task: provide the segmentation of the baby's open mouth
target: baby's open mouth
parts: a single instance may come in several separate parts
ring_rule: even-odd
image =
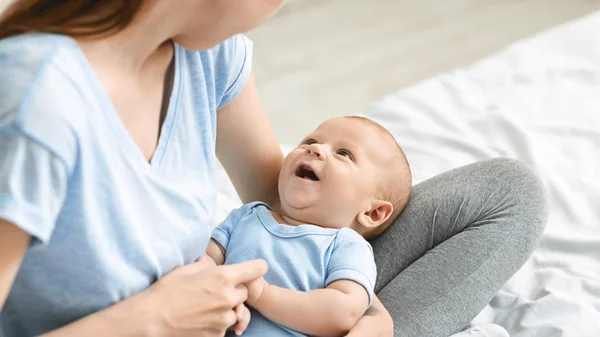
[[[301,178],[304,179],[315,181],[319,181],[319,179],[315,173],[312,169],[312,168],[307,165],[300,165],[296,171],[296,176]]]

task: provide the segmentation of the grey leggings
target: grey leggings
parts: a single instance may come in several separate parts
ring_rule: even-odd
[[[543,185],[533,171],[522,163],[508,159],[493,159],[452,170],[423,182],[413,187],[412,195],[405,209],[390,228],[372,243],[378,268],[376,292],[393,317],[396,337],[445,337],[464,329],[492,298],[501,287],[528,259],[540,238],[547,220],[547,204]]]

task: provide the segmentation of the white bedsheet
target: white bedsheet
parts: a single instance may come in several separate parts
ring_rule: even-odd
[[[416,183],[441,172],[479,160],[502,156],[516,158],[534,166],[548,188],[551,210],[548,227],[540,244],[532,257],[473,321],[474,330],[463,332],[463,336],[506,336],[504,329],[513,337],[596,337],[600,336],[600,12],[586,17],[517,43],[497,54],[472,66],[443,74],[386,97],[365,111],[364,115],[379,121],[393,133],[405,150],[413,169]],[[218,218],[222,219],[239,202],[223,173]],[[496,323],[501,329],[485,323]]]
[[[541,176],[549,191],[551,212],[546,232],[538,248],[532,257],[472,323],[477,324],[493,322],[505,328],[511,336],[566,336],[571,337],[600,336],[600,12],[515,44],[502,52],[472,66],[441,75],[389,96],[369,109],[365,114],[389,128],[406,151],[413,168],[417,182],[449,169],[478,160],[500,156],[516,158],[534,166]]]

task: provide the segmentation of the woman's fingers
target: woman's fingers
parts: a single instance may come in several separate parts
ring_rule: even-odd
[[[227,288],[223,294],[224,296],[224,307],[228,309],[233,309],[239,305],[244,303],[247,300],[248,294],[247,288],[243,285],[237,285],[233,288]]]
[[[216,264],[214,260],[209,256],[205,254],[206,255],[201,256],[196,262],[197,263],[199,263],[209,267],[216,266]]]
[[[217,266],[209,256],[205,255],[200,257],[196,262],[176,268],[177,272],[186,275],[193,275],[198,274],[205,271],[210,268]]]
[[[224,282],[235,285],[247,283],[256,279],[266,274],[268,268],[267,263],[263,260],[258,259],[237,264],[222,266],[221,269]]]
[[[181,267],[180,275],[194,275],[195,282],[199,285],[197,289],[205,296],[204,292],[209,288],[213,296],[213,303],[222,309],[231,310],[246,300],[248,295],[248,291],[245,284],[260,277],[266,273],[267,269],[267,263],[263,260],[255,260],[237,264],[222,266],[214,266],[212,259],[204,257],[200,257],[197,262]]]
[[[249,309],[243,304],[239,304],[234,310],[236,314],[237,322],[234,326],[233,329],[236,335],[240,336],[247,328],[249,324],[251,316]]]
[[[222,331],[224,332],[229,328],[236,324],[237,320],[237,316],[234,310],[230,309],[220,313],[217,317],[216,321],[214,323],[221,327]]]
[[[150,303],[161,308],[161,314],[169,324],[165,329],[175,332],[179,329],[189,329],[198,335],[207,336],[218,335],[223,336],[226,330],[232,328],[239,334],[247,329],[250,319],[250,311],[242,304],[247,300],[248,292],[246,284],[263,276],[267,271],[267,263],[262,260],[255,260],[238,264],[223,266],[215,266],[213,261],[208,258],[200,258],[197,262],[177,268],[158,280],[152,287],[158,291],[149,292]]]

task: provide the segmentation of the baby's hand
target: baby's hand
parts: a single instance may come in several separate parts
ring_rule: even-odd
[[[251,282],[246,284],[248,292],[248,296],[246,302],[250,307],[256,307],[257,304],[265,288],[268,284],[263,277],[260,277]]]

